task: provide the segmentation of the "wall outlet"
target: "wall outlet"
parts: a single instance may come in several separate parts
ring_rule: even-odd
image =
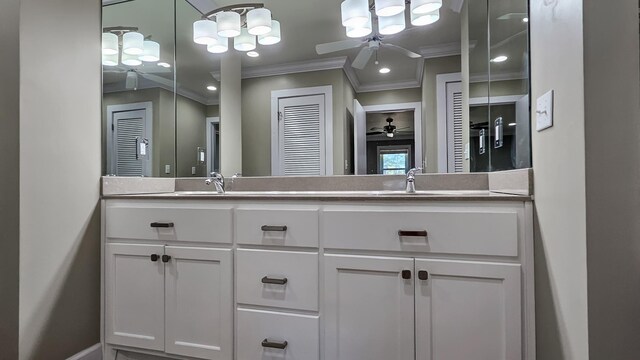
[[[170,174],[171,172],[171,166],[169,165],[165,165],[165,174]]]
[[[196,175],[196,167],[192,167],[191,173],[192,175]]]
[[[553,119],[554,97],[554,93],[552,89],[550,91],[541,96],[537,99],[536,114],[536,129],[538,132],[553,126]]]

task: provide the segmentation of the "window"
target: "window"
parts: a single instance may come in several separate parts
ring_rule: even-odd
[[[383,147],[378,147],[378,155],[379,169],[378,173],[388,175],[398,175],[406,174],[409,169],[411,161],[410,156],[410,146],[405,146],[400,147],[394,146],[385,146]]]

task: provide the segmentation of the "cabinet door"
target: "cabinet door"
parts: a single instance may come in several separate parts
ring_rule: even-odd
[[[161,351],[164,350],[164,266],[160,258],[164,251],[162,245],[107,244],[105,265],[106,305],[105,315],[106,329],[106,339],[107,343]],[[152,253],[159,257],[151,258]]]
[[[420,277],[420,271],[427,271],[428,276],[426,280],[416,279],[416,346],[418,360],[462,359],[495,360],[517,360],[522,358],[521,343],[521,320],[520,265],[440,260],[424,260],[416,259],[416,277]]]
[[[402,271],[410,271],[413,276],[414,260],[406,258],[324,255],[325,273],[325,344],[324,358],[334,360],[414,360],[414,278],[403,279]]]
[[[233,327],[231,250],[225,249],[216,249],[166,246],[165,254],[171,257],[166,262],[165,278],[166,298],[165,329],[166,333],[165,348],[167,353],[192,357],[217,360],[230,360],[232,356],[232,337]]]

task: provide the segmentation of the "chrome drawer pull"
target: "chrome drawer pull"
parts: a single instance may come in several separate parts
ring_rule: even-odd
[[[413,231],[403,230],[399,230],[397,234],[401,237],[427,237],[427,231],[425,230]]]
[[[261,228],[262,231],[269,232],[275,231],[282,232],[287,231],[287,226],[285,225],[280,226],[270,225],[263,225]]]
[[[264,339],[261,344],[263,346],[261,347],[269,348],[282,349],[286,349],[288,343],[287,341],[279,342],[269,341],[268,339]]]
[[[267,276],[266,276],[262,278],[261,281],[264,284],[270,284],[285,285],[288,281],[288,279],[286,278],[270,278]]]
[[[172,228],[174,227],[174,223],[172,222],[154,222],[149,225],[153,228]]]

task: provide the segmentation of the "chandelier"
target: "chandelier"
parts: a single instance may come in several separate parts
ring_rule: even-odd
[[[138,31],[138,27],[130,27],[118,26],[116,27],[108,27],[103,29],[102,38],[102,64],[105,66],[116,66],[120,63],[132,67],[141,65],[144,62],[158,62],[160,59],[160,46],[157,42],[150,40],[150,36],[146,37]]]
[[[233,39],[233,48],[242,52],[249,52],[255,50],[258,42],[261,45],[272,45],[281,42],[280,22],[272,19],[271,11],[265,8],[263,4],[257,3],[253,4],[241,4],[222,7],[203,15],[202,19],[193,23],[193,41],[197,44],[206,45],[208,51],[212,53],[225,53],[229,48],[229,38]]]
[[[346,36],[354,38],[363,37],[371,34],[373,30],[372,17],[371,11],[374,11],[378,19],[378,33],[384,35],[390,35],[398,33],[404,30],[406,26],[405,21],[405,10],[409,4],[411,24],[414,26],[422,26],[432,24],[439,20],[440,16],[439,11],[442,6],[442,0],[375,0],[373,4],[369,5],[369,0],[344,0],[341,5],[342,24],[346,29]]]

